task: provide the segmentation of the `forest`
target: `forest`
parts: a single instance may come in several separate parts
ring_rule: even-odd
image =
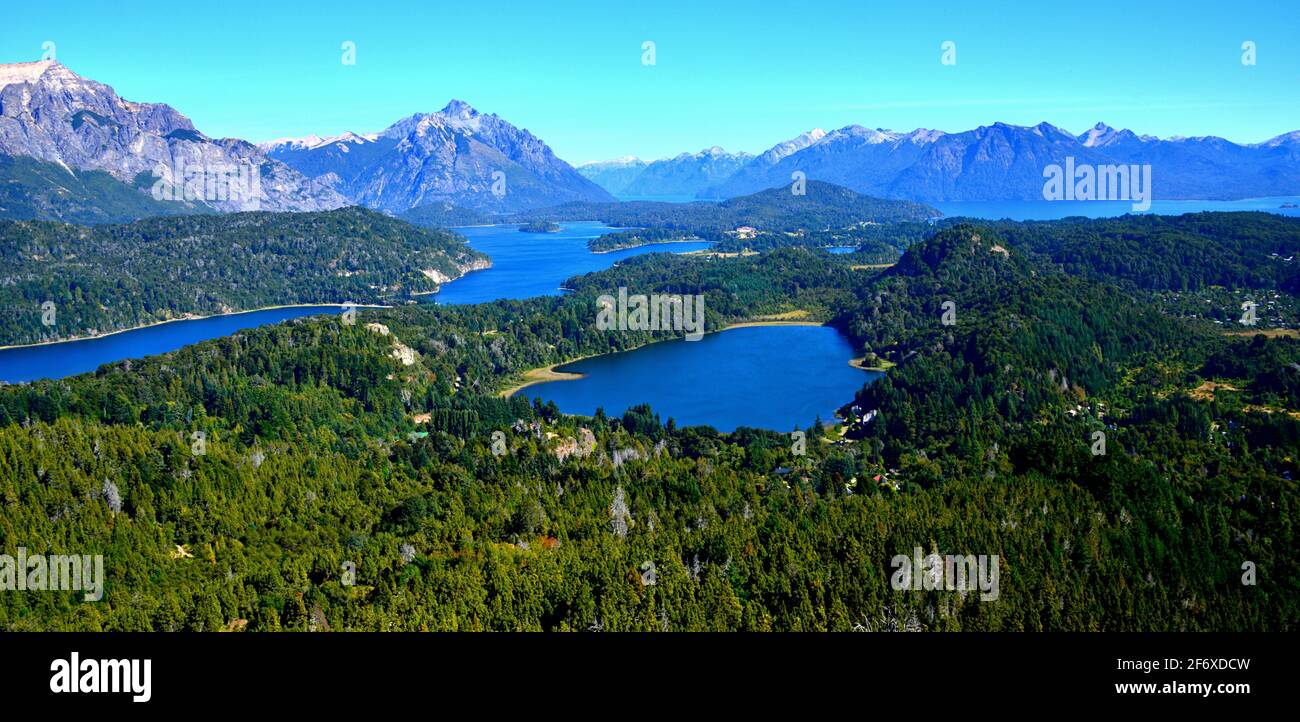
[[[862,223],[917,222],[941,216],[939,211],[918,202],[882,199],[860,194],[846,188],[819,181],[808,181],[799,194],[790,186],[782,186],[718,202],[673,203],[648,201],[633,201],[609,203],[574,202],[515,214],[512,218],[528,220],[538,218],[561,221],[598,220],[612,226],[630,228],[649,228],[683,231],[711,240],[720,239],[728,232],[744,225],[771,232],[840,228]]]
[[[1294,558],[1300,413],[1300,340],[1284,326],[1253,329],[1184,310],[1226,292],[1294,296],[1285,256],[1300,238],[1296,221],[1224,213],[1204,218],[943,225],[915,243],[888,269],[797,245],[740,257],[648,255],[566,281],[567,296],[473,305],[362,309],[352,326],[335,317],[293,320],[67,379],[0,387],[0,546],[105,555],[104,601],[86,604],[76,593],[0,594],[0,628],[12,630],[753,630],[1293,630],[1300,618],[1300,571]],[[707,295],[706,328],[796,310],[841,329],[864,356],[897,364],[846,402],[841,417],[806,430],[806,449],[772,430],[684,427],[644,406],[575,418],[521,395],[497,396],[529,369],[669,338],[672,333],[609,334],[594,329],[597,295],[617,287]],[[895,591],[889,559],[918,547],[937,553],[999,555],[1002,585],[996,602],[953,591]],[[1185,255],[1177,239],[1235,249],[1231,262]],[[409,365],[392,352],[398,342],[416,351]]]
[[[414,302],[412,295],[437,290],[436,274],[455,279],[468,264],[487,259],[467,246],[463,238],[448,231],[420,228],[373,211],[355,207],[321,213],[244,213],[221,216],[213,214],[153,218],[120,225],[83,226],[43,221],[0,221],[0,306],[10,312],[0,315],[0,345],[30,343],[109,332],[193,314],[206,315],[288,304],[389,304]],[[54,303],[54,325],[42,324],[42,304]]]
[[[25,156],[13,156],[0,153],[0,219],[24,220],[51,219],[80,224],[123,223],[149,216],[164,216],[214,211],[203,203],[191,201],[171,202],[160,201],[101,170],[74,170],[62,165]],[[150,174],[147,182],[154,182]]]

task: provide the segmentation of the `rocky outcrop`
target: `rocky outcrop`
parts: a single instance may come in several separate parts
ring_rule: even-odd
[[[459,262],[454,265],[458,272],[455,276],[451,276],[437,269],[421,269],[422,274],[439,284],[443,284],[461,277],[470,272],[487,269],[491,267],[493,262],[488,258],[476,258],[467,262]]]
[[[405,366],[413,366],[418,358],[418,353],[414,349],[403,344],[396,336],[391,334],[389,329],[386,325],[378,323],[367,323],[366,328],[383,336],[392,338],[393,348],[390,354],[401,362]]]
[[[564,437],[552,451],[561,463],[571,456],[582,458],[590,455],[596,450],[596,440],[593,432],[586,428],[579,428],[576,438]]]

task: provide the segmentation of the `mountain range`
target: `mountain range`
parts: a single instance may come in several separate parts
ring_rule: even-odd
[[[577,169],[583,175],[602,185],[609,182],[618,190],[605,189],[622,196],[680,196],[695,197],[700,191],[728,178],[755,157],[747,153],[730,153],[717,146],[694,153],[683,153],[671,158],[646,163],[634,157],[599,163],[585,164]]]
[[[576,170],[582,175],[614,195],[624,195],[624,189],[636,179],[645,169],[649,163],[635,156],[627,156],[603,161],[592,161],[576,166]]]
[[[241,139],[214,139],[200,132],[188,118],[166,104],[125,101],[108,85],[85,78],[53,60],[0,65],[0,186],[0,216],[112,223],[150,215],[242,210],[313,211],[358,204],[398,214],[419,205],[446,203],[478,211],[507,212],[574,201],[612,201],[611,195],[576,172],[537,137],[493,115],[484,114],[455,99],[439,112],[413,114],[376,133],[287,139],[257,145]],[[238,193],[246,176],[256,178],[256,192]]]
[[[958,133],[919,129],[906,133],[850,125],[827,133],[818,128],[776,145],[756,156],[713,148],[650,162],[630,157],[572,168],[531,132],[455,99],[434,113],[415,113],[377,132],[289,138],[257,144],[238,139],[208,137],[168,104],[125,101],[109,86],[78,75],[54,60],[0,65],[0,217],[112,222],[154,215],[241,210],[314,211],[358,204],[398,215],[428,206],[438,218],[510,213],[579,202],[602,203],[622,197],[725,199],[789,185],[797,173],[875,197],[931,202],[973,200],[1041,200],[1045,167],[1073,158],[1076,165],[1150,164],[1154,199],[1229,199],[1300,194],[1300,130],[1246,146],[1213,136],[1157,138],[1099,124],[1078,136],[1045,122],[1029,127],[997,123]],[[253,195],[173,192],[195,190],[192,172],[252,174],[258,185]],[[211,175],[196,188],[211,189]]]
[[[905,133],[852,125],[827,133],[817,128],[754,156],[721,181],[694,189],[694,197],[705,199],[729,198],[791,183],[795,172],[875,196],[927,202],[985,200],[1042,200],[1045,167],[1074,158],[1077,165],[1135,164],[1152,166],[1153,197],[1165,199],[1229,199],[1300,194],[1300,131],[1284,134],[1261,143],[1242,145],[1215,136],[1158,138],[1110,127],[1102,122],[1078,136],[1048,123],[1028,127],[998,123],[955,134],[922,128]],[[611,193],[653,195],[655,178],[647,177],[652,165]],[[684,192],[682,183],[665,184],[661,193]],[[588,175],[605,184],[605,175],[592,173]],[[673,164],[684,156],[658,163]]]

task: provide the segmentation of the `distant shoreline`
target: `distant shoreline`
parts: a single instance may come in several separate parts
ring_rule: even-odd
[[[29,344],[20,344],[0,346],[0,351],[97,340],[120,334],[136,331],[172,323],[241,315],[280,309],[318,307],[341,308],[352,306],[358,309],[368,308],[373,309],[394,308],[388,305],[369,305],[326,303],[302,303],[294,304],[275,305],[239,311],[206,315],[186,314],[177,318],[154,322],[100,334],[78,336]]]
[[[654,245],[662,245],[678,243],[712,243],[709,241],[697,237],[660,241],[655,241],[644,243],[602,250],[592,250],[588,244],[588,251],[593,254],[599,255]]]
[[[828,325],[823,323],[815,321],[789,320],[756,320],[754,321],[744,321],[731,324],[713,333],[718,333],[740,328],[760,327],[771,326],[823,326]]]

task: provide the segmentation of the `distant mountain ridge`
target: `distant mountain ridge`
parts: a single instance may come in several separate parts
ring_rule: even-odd
[[[641,159],[634,156],[625,157],[603,161],[593,161],[578,165],[576,169],[580,174],[603,188],[608,192],[615,195],[621,195],[626,187],[639,176],[649,164]]]
[[[958,133],[921,128],[905,133],[851,124],[828,133],[816,128],[751,157],[726,177],[702,187],[682,183],[671,173],[652,174],[649,165],[631,181],[620,179],[616,194],[644,196],[686,194],[702,199],[725,199],[791,183],[795,172],[874,196],[927,202],[965,200],[1042,200],[1044,168],[1073,156],[1076,164],[1152,166],[1154,198],[1219,200],[1300,194],[1300,130],[1286,133],[1260,143],[1242,145],[1215,136],[1159,138],[1099,123],[1078,136],[1045,122],[1031,127],[997,123]],[[588,164],[592,178],[605,184],[613,162]],[[689,153],[659,163],[680,166]]]
[[[931,202],[965,200],[1042,200],[1043,168],[1072,156],[1077,164],[1151,164],[1154,198],[1219,200],[1300,194],[1300,131],[1288,133],[1258,144],[1241,145],[1216,137],[1161,139],[1099,124],[1077,136],[1046,122],[1030,127],[998,123],[959,133],[920,129],[905,133],[852,125],[833,131],[791,153],[776,152],[783,144],[752,161],[721,183],[699,193],[702,198],[728,198],[791,182],[794,171],[874,196]]]
[[[622,188],[621,195],[632,196],[695,196],[704,189],[729,177],[755,157],[747,153],[729,153],[717,145],[695,153],[682,153],[672,158],[655,161],[647,165],[632,181]]]
[[[483,114],[461,100],[452,100],[439,112],[410,115],[378,133],[276,140],[260,146],[269,156],[333,187],[351,202],[399,214],[418,206],[445,202],[476,211],[507,212],[574,201],[612,201],[611,195],[557,157],[542,140],[493,114]]]

